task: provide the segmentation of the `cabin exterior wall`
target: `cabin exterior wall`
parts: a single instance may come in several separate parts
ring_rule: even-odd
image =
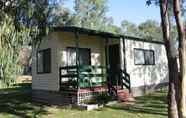
[[[128,39],[126,39],[125,42],[125,51],[126,65],[127,73],[131,74],[130,75],[131,80],[131,84],[132,92],[134,96],[139,96],[144,94],[152,90],[157,89],[163,85],[167,84],[168,82],[168,66],[165,47],[163,44],[161,44],[146,42],[139,41]],[[135,55],[134,56],[134,51],[135,49],[139,49],[152,50],[154,51],[155,60],[155,64],[153,65],[136,65],[134,61]]]
[[[44,38],[41,42],[38,49],[35,45],[33,48],[32,55],[32,78],[33,76],[32,83],[32,89],[35,90],[41,90],[54,91],[58,91],[59,89],[59,82],[58,61],[58,54],[57,54],[59,42],[58,44],[58,38],[56,33],[49,33],[48,36],[44,37]],[[37,52],[41,50],[48,49],[50,48],[51,50],[51,72],[49,73],[43,73],[39,74],[37,71]]]

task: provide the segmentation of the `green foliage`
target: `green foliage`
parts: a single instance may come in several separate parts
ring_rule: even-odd
[[[140,32],[141,32],[140,36],[143,38],[151,40],[158,40],[162,41],[162,32],[160,24],[157,22],[152,20],[148,20],[142,23],[138,26]]]
[[[121,28],[115,25],[114,26],[114,21],[112,17],[107,17],[109,18],[105,17],[104,20],[104,22],[103,22],[100,30],[103,31],[107,32],[116,33],[120,34],[121,32]]]
[[[126,34],[124,35],[135,36],[139,36],[139,32],[140,33],[138,28],[136,24],[133,23],[126,20],[122,21],[121,25],[122,33]]]
[[[174,17],[173,8],[173,0],[167,0],[167,2],[168,12],[169,16]],[[164,1],[162,0],[146,0],[146,2],[147,6],[154,5],[159,6],[161,1],[162,2]],[[183,14],[182,13],[183,17],[185,14],[184,14],[186,10],[184,5],[180,5],[182,6],[181,7]],[[185,0],[181,0],[179,1],[183,4],[185,3]]]
[[[72,24],[69,25],[74,25],[80,27],[97,30],[102,31],[110,32],[115,33],[120,33],[121,31],[122,30],[118,27],[114,25],[113,18],[111,17],[106,17],[106,12],[108,11],[107,0],[75,0],[75,5],[74,9],[75,13],[73,15],[72,20]]]
[[[102,23],[102,20],[105,15],[105,10],[106,12],[107,7],[105,3],[106,3],[106,0],[93,0],[95,1],[91,0],[75,0],[75,22],[77,26],[88,28],[94,29],[99,26],[100,23]]]
[[[6,87],[11,86],[15,81],[16,75],[21,73],[22,72],[22,68],[21,66],[17,64],[18,60],[18,57],[20,49],[24,43],[25,44],[28,43],[29,39],[28,33],[26,29],[20,30],[20,32],[17,32],[16,30],[13,22],[14,22],[12,18],[6,15],[4,15],[4,18],[2,22],[1,20],[0,31],[0,64],[1,74],[1,78],[3,81],[3,86]]]
[[[5,1],[0,1],[0,52],[0,67],[1,77],[5,86],[10,86],[15,81],[16,75],[21,73],[23,67],[20,67],[22,66],[18,64],[18,58],[20,50],[23,46],[28,46],[28,44],[38,44],[41,40],[43,36],[47,33],[49,28],[48,26],[47,17],[48,19],[48,14],[50,10],[48,6],[48,1],[46,0],[37,0],[39,1],[31,0],[3,0]]]
[[[155,40],[162,41],[162,32],[160,24],[157,22],[152,20],[148,20],[138,25],[135,24],[128,21],[124,20],[122,23],[121,27],[122,31],[125,35],[133,36],[143,38],[149,40]]]
[[[95,1],[89,0],[75,0],[75,4],[74,11],[75,9],[74,20],[74,25],[81,27],[93,29],[99,29],[101,24],[103,23],[103,18],[104,18],[107,7],[105,3],[106,3],[106,0],[93,0]]]
[[[69,9],[64,7],[63,4],[58,4],[51,6],[49,15],[48,20],[49,25],[53,27],[54,26],[60,26],[71,25],[73,21],[73,16]]]

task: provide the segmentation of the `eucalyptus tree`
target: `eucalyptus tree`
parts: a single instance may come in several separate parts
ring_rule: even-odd
[[[1,12],[0,17],[0,63],[1,79],[3,79],[3,85],[8,86],[11,84],[14,79],[17,72],[21,70],[20,66],[19,66],[15,63],[17,63],[18,50],[20,47],[20,43],[22,43],[24,42],[22,37],[26,37],[25,31],[18,29],[21,31],[17,32],[15,23],[16,17],[15,13],[16,5],[16,1],[6,0],[0,2],[1,9],[0,12]],[[25,42],[28,39],[26,38]],[[25,36],[22,35],[24,34]],[[21,29],[21,26],[20,27]]]
[[[185,89],[186,85],[186,53],[185,26],[183,20],[182,21],[183,15],[183,8],[184,10],[183,4],[183,0],[153,0],[160,5],[160,10],[162,25],[163,36],[166,48],[168,62],[169,70],[169,84],[168,101],[169,105],[168,110],[169,118],[185,118],[186,116],[186,97]],[[173,39],[171,39],[170,32],[170,15],[172,15],[176,22],[176,26],[178,37],[178,49],[175,49],[172,44]],[[172,52],[179,52],[179,69],[178,71],[177,56]],[[152,0],[148,0],[147,4],[152,2]],[[178,73],[180,69],[180,72],[178,76]]]
[[[50,27],[57,26],[65,26],[72,25],[74,16],[73,16],[71,11],[62,4],[56,4],[55,6],[54,4],[52,8],[51,6],[51,8],[48,19],[48,23]]]
[[[99,29],[103,26],[104,22],[105,14],[107,10],[107,0],[75,0],[75,4],[74,11],[75,9],[74,18],[74,25],[86,28],[95,29]]]
[[[179,95],[180,93],[179,98],[179,108],[178,106],[179,113],[179,117],[182,118],[186,118],[186,90],[185,92],[186,84],[186,39],[185,24],[184,24],[182,15],[183,15],[182,9],[183,7],[183,1],[181,0],[173,0],[173,9],[176,22],[177,29],[178,33],[178,40],[179,44],[178,49],[179,53],[180,73],[180,90]]]
[[[18,65],[17,64],[18,60],[17,57],[19,54],[18,49],[20,48],[20,44],[18,43],[22,43],[22,39],[23,33],[25,36],[24,36],[26,39],[26,36],[25,32],[22,31],[19,33],[15,31],[15,27],[13,25],[13,20],[10,18],[6,16],[5,20],[0,23],[2,23],[0,27],[0,40],[1,44],[0,49],[0,59],[1,79],[2,79],[4,84],[2,85],[9,86],[11,82],[12,83],[15,77],[15,75],[21,71],[21,67]]]
[[[140,33],[139,32],[140,37],[142,37],[149,40],[155,40],[162,41],[163,39],[162,40],[162,35],[159,35],[163,33],[162,32],[160,25],[157,21],[153,20],[147,20],[144,22],[139,24],[138,28]]]
[[[140,36],[140,32],[138,28],[137,24],[131,22],[126,20],[123,20],[121,23],[122,34],[123,33],[126,35],[139,37]]]
[[[55,0],[5,0],[1,0],[0,3],[0,67],[1,75],[6,85],[9,85],[14,79],[15,81],[15,76],[17,72],[21,70],[19,63],[18,65],[18,60],[19,52],[22,47],[22,46],[30,44],[37,44],[41,41],[43,36],[46,35],[49,29],[48,20],[49,15],[50,11],[50,7],[53,3],[57,4]]]
[[[102,24],[99,25],[98,29],[102,31],[114,33],[121,33],[121,28],[113,23],[115,22],[114,21],[112,17],[104,17],[102,20]]]
[[[139,37],[143,38],[147,40],[152,40],[161,41],[163,40],[161,35],[159,34],[162,34],[161,27],[159,23],[157,21],[153,20],[147,20],[143,22],[138,25],[129,21],[125,20],[123,20],[121,24],[122,33],[124,33],[126,35],[132,36]]]

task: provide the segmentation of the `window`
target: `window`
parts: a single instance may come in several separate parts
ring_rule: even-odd
[[[152,50],[146,50],[145,53],[145,64],[148,65],[154,65],[155,64],[154,51]]]
[[[154,51],[152,50],[138,49],[134,49],[134,61],[135,65],[154,65],[155,63]]]
[[[134,52],[134,60],[136,65],[141,65],[145,64],[144,54],[143,50],[135,49]]]
[[[37,56],[37,73],[41,73],[39,74],[44,73],[50,73],[51,71],[51,49],[46,49],[38,51]]]
[[[91,53],[90,49],[86,48],[78,48],[80,65],[91,65]],[[68,47],[67,49],[68,57],[67,55],[67,60],[68,66],[71,66],[76,65],[76,48],[74,47]]]

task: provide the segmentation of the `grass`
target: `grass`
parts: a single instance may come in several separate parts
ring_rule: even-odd
[[[33,103],[31,100],[31,93],[27,86],[26,88],[17,88],[16,92],[11,93],[11,89],[5,90],[6,91],[10,91],[10,94],[5,94],[7,95],[1,94],[2,90],[0,92],[0,118],[166,118],[167,116],[166,92],[156,92],[152,94],[147,95],[143,97],[136,98],[136,103],[132,105],[120,104],[118,104],[106,106],[100,109],[91,111],[83,111],[75,109],[71,109],[70,107],[61,107],[42,105],[44,104]],[[15,91],[15,88],[12,90]]]

